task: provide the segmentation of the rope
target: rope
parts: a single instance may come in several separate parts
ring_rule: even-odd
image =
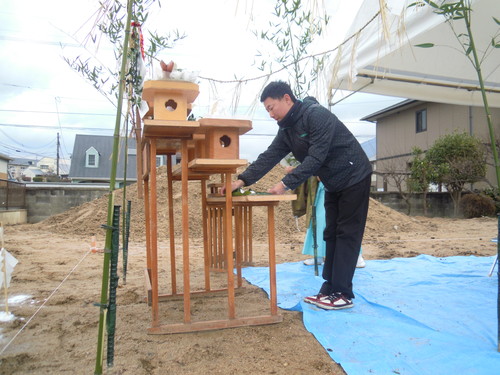
[[[49,296],[28,320],[5,346],[0,353],[1,356],[5,351],[16,338],[27,326],[34,318],[50,299],[59,289],[63,284],[76,269],[91,251],[90,248],[79,261],[68,274],[61,282],[52,292]]]

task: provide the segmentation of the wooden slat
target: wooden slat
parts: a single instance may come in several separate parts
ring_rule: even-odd
[[[270,316],[261,316],[242,318],[238,318],[227,320],[215,320],[211,321],[195,322],[188,324],[176,324],[164,325],[148,329],[148,334],[169,334],[205,331],[230,328],[246,326],[262,325],[278,323],[283,321],[283,317],[280,315],[274,315]]]
[[[187,103],[192,103],[197,97],[199,93],[199,86],[193,82],[177,80],[148,80],[144,82],[142,96],[144,100],[148,101],[148,104],[153,101],[154,97],[156,93],[165,91],[180,92],[184,94],[186,98]]]
[[[205,287],[205,291],[210,291],[210,261],[208,239],[207,241],[208,233],[208,226],[206,198],[206,181],[202,180],[201,183],[201,194],[202,216],[202,224],[203,238],[204,260]]]
[[[175,236],[174,213],[174,208],[172,176],[172,156],[167,154],[167,177],[168,199],[168,206],[169,228],[170,259],[171,279],[171,283],[172,295],[177,293],[176,262],[175,257]]]
[[[189,169],[194,172],[200,172],[221,173],[221,172],[228,173],[235,173],[236,169],[239,167],[247,165],[247,160],[243,159],[214,159],[198,158],[193,160],[189,164]]]
[[[143,133],[145,137],[161,137],[182,139],[189,138],[189,140],[199,127],[199,123],[196,121],[163,120],[162,120],[146,119],[144,121],[144,128]]]
[[[237,128],[240,135],[246,133],[252,129],[252,121],[248,120],[236,119],[231,119],[209,118],[203,118],[199,120],[200,126],[200,131],[203,132],[207,130],[207,128]]]
[[[233,196],[232,199],[233,203],[258,203],[262,205],[271,202],[290,201],[298,199],[296,194],[289,194],[277,195],[271,194],[261,195],[257,194],[255,195],[237,196]],[[221,203],[225,202],[225,197],[209,196],[207,199],[207,203]]]

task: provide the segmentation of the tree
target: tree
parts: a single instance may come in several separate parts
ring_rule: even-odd
[[[433,8],[435,13],[443,16],[450,27],[463,50],[465,56],[476,70],[486,116],[494,162],[497,180],[497,187],[500,188],[500,163],[499,161],[492,118],[484,83],[483,75],[481,67],[482,62],[490,55],[492,50],[500,48],[500,19],[493,16],[491,21],[497,24],[499,27],[495,35],[493,35],[489,43],[482,47],[482,55],[479,54],[479,50],[475,42],[471,27],[473,10],[470,0],[462,0],[453,2],[447,1],[420,0],[411,4],[410,7],[423,5],[424,3]],[[466,32],[457,32],[454,26],[456,22],[463,22]],[[435,46],[434,43],[423,43],[416,46],[423,48],[431,48]]]
[[[429,182],[444,185],[447,190],[450,194],[454,203],[454,212],[457,216],[461,197],[461,194],[464,189],[465,184],[477,182],[484,179],[486,172],[486,162],[485,151],[480,140],[465,133],[454,133],[440,137],[428,151],[425,156],[426,162],[431,165],[433,171]]]
[[[320,57],[313,55],[309,55],[309,50],[315,39],[323,33],[323,29],[328,23],[329,18],[326,14],[318,15],[309,10],[304,10],[306,2],[299,0],[277,0],[273,15],[276,21],[269,21],[269,30],[253,31],[256,36],[267,43],[274,51],[268,55],[276,56],[272,59],[261,51],[258,51],[258,55],[261,59],[259,69],[263,71],[268,69],[270,74],[275,73],[273,63],[279,64],[280,70],[285,70],[293,84],[294,93],[299,99],[309,91],[312,85],[317,79],[320,72],[325,68],[325,54]]]
[[[422,198],[423,202],[423,210],[424,216],[427,216],[427,194],[429,190],[429,186],[430,182],[433,178],[434,170],[428,159],[424,155],[423,151],[419,147],[414,147],[412,151],[413,157],[410,163],[410,176],[408,180],[408,184],[413,192],[421,192],[423,196]]]
[[[395,163],[389,163],[383,172],[384,177],[388,183],[388,184],[397,188],[399,194],[406,204],[407,206],[407,214],[410,215],[411,213],[411,205],[412,185],[408,183],[410,175],[408,171],[397,167]]]

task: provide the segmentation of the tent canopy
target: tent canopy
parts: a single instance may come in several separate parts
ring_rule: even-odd
[[[483,106],[477,72],[464,51],[456,36],[466,32],[464,20],[452,21],[453,28],[445,20],[444,16],[436,14],[429,5],[408,8],[408,4],[415,1],[385,0],[386,6],[381,10],[378,5],[385,2],[366,0],[362,4],[348,35],[349,39],[340,47],[332,70],[333,74],[330,83],[331,91],[338,89],[356,91],[451,104]],[[500,48],[493,48],[491,42],[495,36],[500,44],[500,27],[493,18],[500,19],[500,0],[477,0],[471,1],[473,10],[471,22],[474,41],[482,61],[481,68],[489,105],[493,107],[500,107]],[[416,45],[432,42],[433,48],[421,48]]]

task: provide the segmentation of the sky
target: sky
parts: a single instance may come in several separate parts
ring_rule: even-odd
[[[96,56],[110,69],[119,70],[119,64],[113,56],[113,48],[101,40],[98,50],[88,44],[86,48],[81,44],[94,23],[98,0],[69,1],[65,0],[3,0],[0,15],[0,153],[13,158],[28,158],[38,160],[45,156],[56,157],[58,133],[60,141],[59,155],[62,159],[71,157],[75,134],[112,135],[115,127],[116,105],[99,93],[81,76],[69,67],[64,58]],[[222,81],[230,81],[239,78],[249,79],[263,74],[255,66],[257,51],[266,47],[253,35],[252,30],[264,30],[267,26],[274,2],[267,0],[190,0],[178,1],[162,0],[160,8],[152,4],[147,24],[148,28],[163,36],[176,29],[187,36],[171,49],[162,52],[158,57],[166,61],[174,60],[178,67],[199,73],[200,94],[192,110],[196,116],[217,115],[252,119],[254,129],[240,138],[240,157],[252,161],[269,145],[277,129],[275,122],[269,118],[262,105],[257,101],[254,112],[248,111],[262,88],[258,81],[249,81],[243,85],[238,95],[234,95],[234,84],[214,83],[206,78]],[[362,142],[375,137],[375,124],[358,121],[363,117],[398,102],[403,99],[358,93],[334,106],[333,111]],[[362,0],[328,0],[327,9],[331,17],[327,36],[329,45],[336,45],[343,40]],[[237,116],[231,113],[231,104],[239,98]],[[153,78],[158,69],[148,69],[148,77]],[[277,74],[273,79],[284,79]]]

